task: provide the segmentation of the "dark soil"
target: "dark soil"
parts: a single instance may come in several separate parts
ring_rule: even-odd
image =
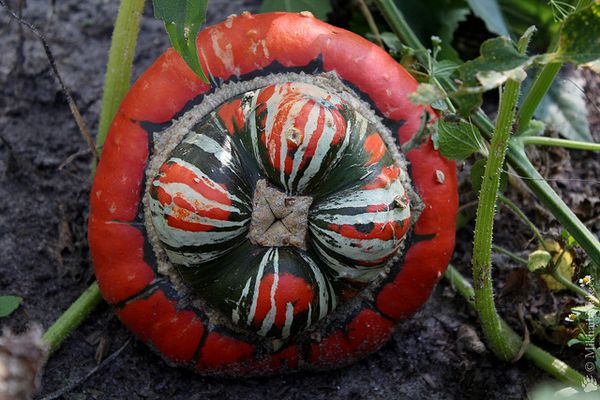
[[[93,280],[86,236],[91,157],[69,111],[65,98],[51,73],[40,42],[27,31],[21,43],[18,25],[0,8],[0,294],[15,294],[25,298],[20,310],[0,322],[18,332],[34,321],[48,327]],[[206,399],[221,398],[270,399],[371,399],[375,398],[450,399],[521,399],[536,383],[550,378],[524,360],[513,364],[500,362],[480,344],[478,322],[464,300],[443,281],[419,313],[400,325],[392,340],[374,355],[347,368],[329,372],[296,374],[269,378],[227,380],[201,377],[187,371],[171,368],[134,338],[116,358],[65,394],[64,399]],[[96,131],[105,63],[118,2],[114,0],[64,1],[29,0],[23,12],[26,19],[36,24],[45,33],[61,71],[92,131]],[[98,364],[96,360],[117,350],[132,337],[107,306],[101,305],[47,362],[41,398],[79,381]],[[585,220],[598,217],[598,203],[587,204],[583,194],[598,195],[599,160],[591,154],[560,151],[537,156],[569,203]],[[563,317],[567,310],[563,297],[544,291],[537,279],[525,273],[505,258],[495,257],[502,314],[519,330],[516,304],[521,301],[528,305],[526,313],[532,319],[554,312]],[[153,20],[148,1],[135,60],[135,78],[169,45],[161,23]],[[501,210],[495,241],[516,251],[531,248],[529,231],[506,210]],[[209,7],[208,23],[215,23],[230,14],[257,10],[258,0],[212,0]],[[529,215],[548,230],[557,227],[526,192],[510,194],[527,208]],[[583,354],[571,349],[563,350],[534,335],[534,340],[581,369],[584,363]],[[463,267],[468,264],[471,239],[468,227],[460,232],[455,263]],[[531,301],[541,304],[532,310]]]

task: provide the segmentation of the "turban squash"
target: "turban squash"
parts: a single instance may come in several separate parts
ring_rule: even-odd
[[[137,81],[126,96],[110,128],[92,188],[89,227],[90,248],[100,289],[123,323],[171,364],[186,366],[206,375],[256,375],[338,367],[374,352],[387,341],[398,322],[415,312],[425,301],[448,263],[454,244],[457,187],[455,165],[439,155],[428,139],[403,155],[399,147],[417,133],[423,108],[408,102],[408,94],[416,90],[417,82],[383,50],[352,33],[319,21],[309,14],[274,13],[255,15],[244,13],[201,31],[197,41],[200,62],[210,78],[210,85],[201,81],[172,48],[166,51]]]

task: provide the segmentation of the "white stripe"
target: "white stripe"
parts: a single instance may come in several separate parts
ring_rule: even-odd
[[[255,283],[250,311],[247,320],[247,324],[249,327],[252,323],[256,311],[261,280],[264,270],[268,263],[274,248],[270,248],[263,256],[261,260],[257,274],[255,276]]]
[[[254,158],[260,167],[264,172],[265,168],[260,157],[259,146],[259,142],[257,126],[256,106],[258,97],[261,91],[257,91],[253,93],[251,100],[251,106],[249,112],[252,115],[249,117],[250,133],[250,138],[254,155]]]
[[[293,315],[294,311],[294,307],[292,303],[288,302],[287,304],[286,302],[286,313],[284,326],[282,330],[282,338],[286,338],[290,336],[291,325],[292,325],[294,319]]]
[[[304,99],[301,101],[296,101],[292,106],[289,113],[281,132],[280,137],[281,148],[280,151],[280,181],[286,191],[286,192],[290,192],[290,188],[285,178],[285,162],[287,158],[287,132],[294,128],[296,116],[298,115],[304,106],[308,102]]]
[[[291,173],[289,178],[288,185],[290,189],[292,184],[294,182],[299,171],[300,165],[305,156],[305,153],[308,147],[313,135],[317,129],[317,124],[318,118],[320,111],[320,107],[313,107],[310,112],[308,118],[307,122],[303,136],[303,141],[297,150],[295,154]]]
[[[277,306],[275,298],[276,293],[278,288],[279,278],[279,253],[277,247],[274,252],[273,262],[274,274],[273,282],[271,288],[270,295],[270,299],[271,307],[264,319],[258,334],[262,336],[266,336],[269,331],[274,325],[277,312]]]
[[[330,214],[317,213],[315,217],[311,218],[317,221],[339,225],[354,225],[374,223],[386,223],[398,221],[402,221],[410,217],[410,211],[408,207],[404,208],[405,209],[397,208],[386,211],[356,214],[354,215]]]
[[[301,254],[302,257],[311,269],[319,290],[319,320],[326,316],[331,306],[332,311],[336,306],[336,302],[335,295],[333,295],[333,290],[328,279],[325,277],[319,267],[315,264],[313,260],[305,255],[306,254]],[[331,304],[329,303],[331,298]]]
[[[231,149],[231,143],[227,142],[229,148],[224,147],[208,136],[203,134],[194,134],[188,137],[182,142],[193,145],[199,148],[203,151],[214,155],[219,162],[237,175],[239,176],[238,170],[239,166],[236,158],[234,158],[235,153],[233,149]]]
[[[151,209],[160,210],[162,215],[173,216],[186,222],[207,225],[215,227],[216,229],[223,228],[241,227],[247,225],[251,219],[250,217],[240,221],[223,220],[204,217],[192,212],[184,217],[183,219],[179,212],[178,214],[175,210],[181,208],[172,203],[165,206],[157,200],[153,198],[151,198],[149,203],[154,203]]]
[[[316,148],[315,153],[311,159],[307,168],[303,172],[302,176],[298,184],[298,191],[302,192],[306,187],[312,178],[321,170],[323,161],[331,149],[331,143],[336,132],[337,128],[332,117],[331,113],[328,109],[325,113],[325,119],[323,131]],[[341,156],[342,152],[340,150],[336,155],[336,160]]]
[[[381,188],[366,190],[354,190],[344,191],[330,197],[320,202],[313,209],[315,213],[328,210],[348,208],[365,208],[372,205],[384,204],[388,205],[392,203],[397,196],[404,196],[405,192],[404,188],[401,182],[397,179],[391,183],[390,188]]]
[[[203,263],[213,260],[228,252],[229,249],[225,250],[221,250],[210,252],[198,252],[200,253],[192,252],[181,252],[164,249],[171,263],[181,265],[191,265]]]
[[[311,223],[310,229],[314,236],[327,248],[335,252],[353,260],[367,262],[375,262],[390,256],[401,244],[401,240],[387,240],[373,239],[367,240],[355,239],[351,239],[335,232],[323,229]]]
[[[152,220],[156,231],[161,241],[168,245],[173,247],[192,246],[198,246],[221,243],[230,240],[247,232],[247,227],[242,227],[239,229],[231,231],[223,231],[192,232],[179,229],[169,226],[166,220],[162,215],[162,209],[156,209],[155,206],[156,203],[150,202],[150,207],[153,213]]]
[[[336,272],[339,278],[343,278],[366,283],[373,281],[377,276],[380,273],[385,269],[385,264],[380,266],[373,266],[367,267],[356,265],[347,265],[332,257],[324,250],[318,242],[315,242],[315,246],[323,259],[327,262],[327,266]]]
[[[251,276],[246,282],[246,283],[239,299],[236,304],[236,308],[232,310],[232,319],[233,323],[237,324],[239,321],[239,310],[242,302],[247,296],[249,292],[249,291],[252,278]]]
[[[215,209],[219,209],[242,215],[240,209],[236,207],[223,204],[205,197],[203,195],[184,183],[177,182],[173,183],[163,183],[155,179],[152,186],[163,188],[167,194],[168,194],[172,197],[178,196],[184,199],[193,206],[202,209],[200,210]]]
[[[229,192],[219,184],[214,181],[207,175],[194,165],[176,157],[172,157],[169,161],[180,165],[188,169],[193,172],[196,176],[211,188],[216,190],[226,195],[233,201],[242,202],[239,198],[232,193]]]

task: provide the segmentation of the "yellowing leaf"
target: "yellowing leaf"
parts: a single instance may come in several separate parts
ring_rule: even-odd
[[[573,264],[573,253],[569,250],[563,251],[563,249],[558,242],[551,240],[546,240],[545,242],[552,255],[552,261],[559,264],[556,268],[556,272],[571,282],[575,272],[575,268]],[[557,281],[551,275],[544,274],[541,277],[550,291],[561,291],[567,289],[564,285]]]

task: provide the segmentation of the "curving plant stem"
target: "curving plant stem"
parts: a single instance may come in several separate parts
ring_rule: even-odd
[[[577,217],[556,193],[534,167],[524,153],[522,144],[514,137],[508,144],[506,160],[533,193],[576,240],[596,264],[600,264],[600,243],[591,231]],[[394,32],[409,47],[419,50],[425,50],[425,48],[410,27],[397,7],[392,0],[373,0]],[[490,139],[494,130],[494,125],[483,111],[479,110],[472,115],[472,120],[486,138]],[[443,90],[449,93],[457,91],[455,83],[449,78],[441,77],[439,81]],[[426,53],[419,51],[414,54],[422,64],[427,65]]]
[[[495,131],[492,137],[479,196],[479,201],[476,214],[472,262],[475,299],[475,308],[479,316],[484,334],[491,349],[501,359],[507,361],[513,360],[519,351],[521,344],[520,338],[505,335],[502,328],[502,323],[495,306],[492,281],[491,276],[492,264],[491,260],[494,219],[502,168],[511,132],[513,120],[520,91],[520,82],[509,80],[502,91]],[[519,42],[519,51],[524,54],[528,42],[528,38]]]
[[[44,334],[41,338],[48,344],[50,353],[54,352],[60,345],[65,338],[76,328],[80,325],[80,324],[99,303],[102,299],[97,282],[95,282],[86,290],[80,296],[59,318]]]
[[[582,375],[564,362],[548,353],[534,344],[529,343],[525,348],[524,357],[541,369],[546,371],[559,380],[565,383],[579,388],[584,379]],[[449,265],[444,275],[451,285],[470,305],[474,307],[474,301],[475,293],[472,286],[455,267]],[[503,333],[513,341],[520,341],[519,336],[508,325],[504,320],[500,319],[500,325]]]
[[[549,146],[560,147],[577,150],[584,150],[597,152],[600,151],[600,143],[594,143],[579,141],[570,140],[550,137],[538,136],[522,136],[512,139],[520,141],[524,145],[536,145]]]

